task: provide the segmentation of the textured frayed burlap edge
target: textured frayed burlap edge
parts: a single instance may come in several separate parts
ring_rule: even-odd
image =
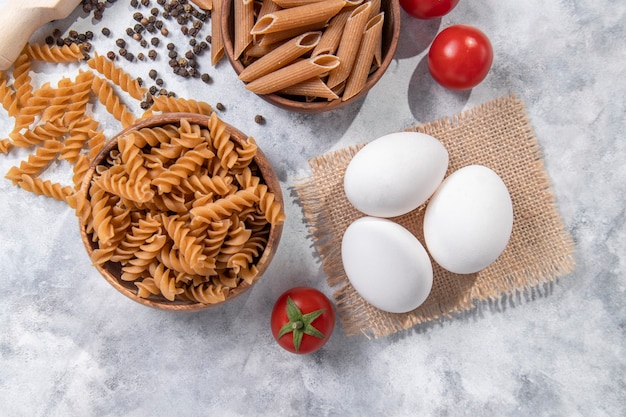
[[[309,160],[313,175],[295,187],[302,206],[304,218],[330,287],[334,288],[333,297],[340,320],[347,335],[364,334],[368,337],[383,337],[428,322],[470,311],[481,301],[495,301],[515,293],[527,291],[574,271],[574,244],[560,217],[549,178],[544,166],[540,148],[528,120],[523,103],[513,94],[483,104],[452,117],[417,126],[407,130],[427,133],[439,138],[445,136],[452,163],[448,173],[471,163],[483,163],[488,166],[497,164],[486,160],[467,158],[463,156],[473,146],[481,146],[484,136],[497,137],[498,132],[488,132],[490,119],[496,116],[495,124],[522,147],[514,152],[524,152],[529,164],[528,173],[519,173],[519,167],[501,168],[500,174],[507,183],[507,175],[531,175],[534,188],[530,190],[509,185],[516,208],[516,200],[541,199],[545,213],[540,213],[549,226],[540,237],[544,240],[533,245],[546,249],[546,253],[537,253],[533,259],[518,259],[515,245],[525,245],[524,239],[533,239],[533,231],[527,232],[526,238],[516,239],[515,226],[510,244],[504,254],[487,271],[469,276],[454,276],[433,263],[435,278],[433,291],[424,304],[414,311],[403,314],[386,313],[371,306],[361,298],[350,284],[343,269],[340,250],[343,233],[348,224],[363,215],[340,200],[342,204],[335,204],[337,199],[344,199],[342,181],[345,168],[352,158],[365,143],[336,151]],[[423,242],[419,231],[424,205],[413,212],[394,219],[412,231]],[[479,149],[482,156],[493,157]],[[513,162],[516,155],[506,155]],[[515,216],[524,216],[523,211]],[[437,280],[444,275],[446,280]],[[496,157],[501,158],[502,150]]]

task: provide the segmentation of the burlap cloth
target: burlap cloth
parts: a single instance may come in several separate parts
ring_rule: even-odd
[[[329,284],[334,290],[333,296],[338,314],[347,335],[363,333],[368,337],[382,337],[417,325],[446,317],[452,318],[475,308],[479,302],[494,300],[544,284],[574,270],[574,245],[571,237],[565,229],[553,196],[549,178],[545,170],[540,149],[529,122],[522,101],[511,95],[485,103],[458,115],[408,129],[429,134],[440,140],[450,153],[448,174],[468,164],[481,164],[489,167],[499,174],[507,186],[512,198],[514,213],[513,231],[507,247],[495,263],[478,273],[469,275],[458,275],[445,271],[433,261],[434,279],[432,291],[425,303],[412,312],[401,314],[386,313],[375,308],[363,300],[350,285],[343,269],[340,250],[343,233],[349,224],[363,215],[351,206],[343,192],[343,178],[345,170],[352,157],[365,143],[316,157],[308,161],[313,174],[294,187],[304,211],[303,215]],[[393,219],[408,229],[423,243],[422,225],[425,205],[410,213]]]

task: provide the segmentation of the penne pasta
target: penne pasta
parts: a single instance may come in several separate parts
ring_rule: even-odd
[[[326,22],[318,22],[316,23],[292,29],[260,35],[257,35],[259,40],[258,43],[261,45],[266,45],[266,46],[282,42],[286,40],[291,38],[296,37],[304,33],[314,31],[318,31],[322,30],[326,26]]]
[[[270,94],[284,89],[314,77],[327,73],[335,68],[339,65],[339,60],[336,56],[330,55],[320,55],[320,56],[309,58],[295,63],[280,69],[257,79],[246,85],[246,89],[257,94]]]
[[[346,3],[345,0],[327,0],[319,2],[280,10],[265,15],[259,18],[251,30],[253,35],[284,31],[321,22],[326,22],[342,9]]]
[[[217,64],[223,56],[224,52],[224,46],[221,28],[221,24],[212,24],[211,27],[211,57],[213,65]],[[221,21],[222,11],[222,1],[216,1],[213,3],[213,7],[211,15],[212,22],[216,23]]]
[[[334,54],[336,51],[342,36],[346,21],[352,12],[352,9],[347,8],[342,10],[330,20],[318,44],[312,53],[313,56],[325,54]]]
[[[369,75],[376,49],[380,43],[382,36],[382,28],[384,20],[384,13],[380,12],[368,21],[366,26],[356,59],[350,75],[347,80],[341,100],[345,101],[351,98],[360,92],[363,88]]]
[[[318,43],[322,34],[321,32],[309,32],[290,40],[265,55],[244,69],[239,75],[239,79],[245,82],[249,82],[287,65],[292,63],[295,59],[303,55],[313,49]]]
[[[320,77],[315,77],[278,91],[282,94],[316,98],[325,98],[329,100],[339,99],[339,97],[336,93],[332,91]]]
[[[318,3],[326,0],[273,0],[274,4],[275,3],[282,8],[289,8],[301,6],[310,4],[314,3]]]
[[[236,23],[235,27],[234,48],[234,55],[235,59],[239,59],[244,50],[249,46],[252,41],[252,37],[251,30],[254,25],[254,0],[233,0],[234,6],[234,18]]]
[[[359,48],[364,29],[369,19],[369,12],[372,4],[369,1],[355,8],[347,20],[344,29],[341,40],[338,47],[336,55],[340,61],[340,65],[329,74],[329,78],[326,84],[331,88],[346,80],[350,73]]]

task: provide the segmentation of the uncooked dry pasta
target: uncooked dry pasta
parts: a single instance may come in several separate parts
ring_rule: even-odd
[[[332,89],[347,79],[350,74],[359,49],[365,27],[369,19],[369,15],[371,4],[369,1],[355,8],[346,21],[340,42],[336,54],[341,64],[330,72],[327,84]]]
[[[151,136],[142,131],[128,133],[118,139],[117,145],[95,170],[91,183],[90,200],[85,202],[88,213],[82,208],[79,217],[97,244],[96,262],[119,262],[122,273],[121,280],[135,283],[137,295],[144,297],[162,297],[170,301],[217,302],[243,282],[251,283],[258,272],[255,264],[267,244],[270,225],[285,222],[282,206],[260,178],[253,158],[257,148],[253,138],[235,142],[225,130],[225,125],[213,112],[205,129],[182,118],[179,124],[159,127],[159,133]],[[138,172],[147,172],[149,164],[162,164],[164,171],[151,179],[149,174],[142,177],[155,197],[146,202],[127,186]],[[127,211],[127,230],[119,236],[115,227],[116,219],[121,218],[120,207]],[[118,250],[109,250],[113,239]],[[220,158],[226,159],[224,168]],[[156,160],[149,155],[159,155]],[[104,242],[99,233],[105,234]],[[146,146],[148,141],[155,146]]]
[[[252,35],[251,30],[254,24],[254,0],[233,0],[234,8],[234,18],[238,23],[235,28],[234,49],[235,58],[238,59],[252,41]]]
[[[258,94],[270,94],[314,77],[327,73],[340,65],[339,58],[332,55],[322,55],[303,60],[295,63],[252,81],[246,85],[247,89]]]
[[[318,31],[304,33],[288,41],[246,67],[239,75],[239,79],[245,82],[249,82],[267,74],[277,70],[289,64],[299,57],[314,49],[322,37],[322,32]]]
[[[340,10],[345,6],[345,0],[326,0],[310,4],[283,9],[270,13],[266,14],[257,20],[251,31],[252,35],[264,34],[283,31],[297,28],[321,22],[326,22]]]
[[[87,62],[89,66],[103,75],[118,86],[124,91],[137,100],[142,100],[147,90],[141,86],[137,79],[132,77],[119,67],[118,67],[111,61],[100,55],[97,54]]]
[[[381,13],[381,0],[261,0],[255,23],[251,31],[252,41],[243,52],[237,49],[235,58],[244,66],[238,75],[245,84],[247,89],[260,95],[275,94],[305,102],[343,100],[349,100],[362,92],[366,84],[353,80],[347,95],[346,90],[347,80],[357,59],[365,26],[369,20]],[[305,79],[301,68],[296,68],[291,72],[279,72],[300,60],[309,60],[317,56],[330,56],[337,57],[339,63],[334,69],[315,76],[310,74]],[[382,65],[382,29],[368,66],[374,70]],[[300,46],[300,51],[294,45],[309,32],[321,32],[319,39],[315,39],[316,45],[311,49]],[[240,33],[244,29],[235,17],[233,33]],[[364,58],[359,58],[360,67],[365,67]],[[269,76],[262,83],[258,80]],[[367,78],[374,72],[368,71]],[[357,85],[360,89],[355,91]]]
[[[101,103],[105,105],[108,112],[121,122],[123,127],[129,127],[136,121],[134,116],[121,101],[119,97],[115,93],[109,82],[99,77],[94,77],[92,85],[92,89]]]
[[[217,24],[211,24],[211,61],[213,65],[217,64],[221,59],[224,53],[224,48],[223,37],[221,29],[221,25]],[[222,17],[222,1],[217,1],[213,3],[213,8],[211,18],[213,22],[220,22]]]
[[[54,45],[52,46],[44,44],[27,44],[24,50],[24,53],[33,59],[46,62],[57,63],[62,63],[78,61],[83,59],[84,57],[83,51],[81,46],[77,44],[58,46]]]
[[[41,174],[45,169],[57,156],[62,149],[63,145],[60,141],[53,139],[44,141],[43,145],[37,148],[34,154],[29,155],[27,160],[21,162],[19,167],[15,166],[10,168],[5,177],[10,180],[16,185],[22,179],[22,175],[25,174],[32,177]]]
[[[382,28],[384,17],[384,13],[379,13],[368,21],[364,31],[360,47],[354,65],[346,83],[345,90],[342,96],[342,100],[346,100],[357,94],[361,91],[366,82],[372,66],[372,61],[380,42],[382,35]]]

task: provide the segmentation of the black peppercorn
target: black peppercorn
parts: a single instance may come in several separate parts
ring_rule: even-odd
[[[112,51],[108,51],[107,54],[107,58],[111,60],[115,60],[116,56],[114,52]]]
[[[201,80],[206,83],[209,83],[211,80],[211,78],[209,74],[205,73],[204,72],[201,76]]]
[[[157,53],[154,49],[150,49],[148,53],[148,57],[152,60],[156,59],[157,55]]]
[[[259,115],[257,114],[254,119],[257,124],[265,124],[265,118],[261,115]]]
[[[155,79],[157,75],[157,71],[155,69],[151,69],[149,72],[149,77],[154,80]]]
[[[120,48],[124,48],[126,45],[126,43],[124,39],[120,38],[119,37],[116,41],[116,45]]]
[[[216,105],[216,107],[219,111],[223,111],[225,110],[225,106],[220,102],[219,101]]]
[[[102,34],[107,37],[110,36],[111,33],[109,28],[105,27],[103,27],[101,31]]]

